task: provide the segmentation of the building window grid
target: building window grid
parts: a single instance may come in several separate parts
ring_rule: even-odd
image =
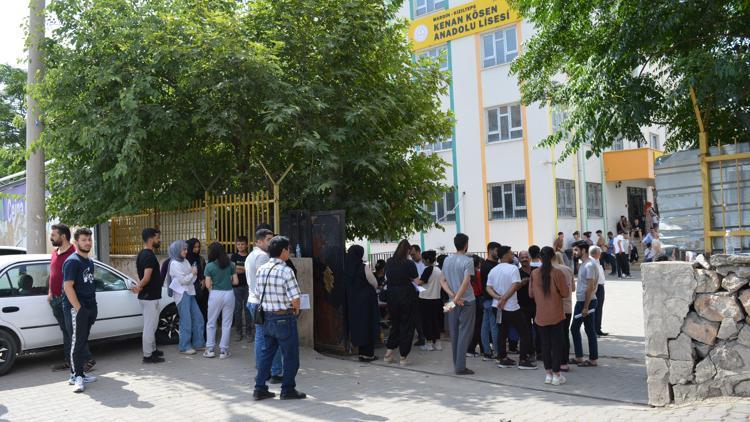
[[[587,182],[586,186],[587,212],[589,217],[603,217],[602,200],[602,184],[593,182]]]
[[[659,150],[660,148],[660,138],[658,134],[653,133],[649,133],[649,136],[650,146],[652,149]]]
[[[556,187],[557,209],[558,217],[576,217],[577,215],[576,211],[575,188],[575,183],[573,180],[563,179],[556,179]]]
[[[523,219],[527,218],[525,183],[524,181],[514,181],[510,182],[495,183],[488,186],[488,198],[490,206],[489,213],[489,220],[496,220]]]
[[[416,0],[415,5],[415,16],[421,16],[435,11],[444,9],[448,7],[448,0]]]
[[[428,211],[433,217],[436,222],[455,222],[456,218],[455,207],[456,209],[455,194],[454,188],[446,192],[445,192],[442,199],[437,201],[434,201],[431,207]]]
[[[444,45],[432,48],[423,51],[416,56],[421,59],[429,58],[439,63],[441,71],[446,72],[449,70],[447,51],[447,45]]]
[[[491,108],[487,110],[487,143],[523,139],[523,129],[520,103],[515,103]]]
[[[511,62],[518,54],[516,27],[514,25],[482,36],[482,43],[483,67],[486,68]]]
[[[424,145],[423,151],[439,152],[440,151],[451,150],[453,146],[453,142],[452,138],[447,138],[441,142],[437,142]]]

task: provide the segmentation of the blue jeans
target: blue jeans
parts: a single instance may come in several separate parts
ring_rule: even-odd
[[[482,302],[483,310],[483,316],[481,328],[481,339],[483,348],[486,354],[490,354],[490,333],[494,352],[498,354],[498,337],[499,331],[495,313],[493,312],[492,303],[492,299],[487,299]]]
[[[589,354],[589,360],[594,360],[598,359],[598,353],[597,336],[595,330],[595,314],[599,312],[597,308],[597,300],[592,298],[589,304],[589,311],[596,309],[594,314],[590,313],[585,317],[575,318],[575,316],[581,314],[584,303],[584,301],[577,301],[574,308],[573,317],[573,321],[571,325],[571,330],[576,358],[579,359],[583,357],[582,338],[580,328],[583,323],[588,340]]]
[[[264,338],[260,353],[260,359],[257,363],[258,370],[255,382],[255,391],[268,391],[266,381],[270,376],[272,361],[280,348],[283,358],[284,369],[281,391],[282,396],[295,390],[296,384],[295,380],[299,367],[299,342],[296,315],[278,315],[266,313],[262,331]]]
[[[257,370],[261,358],[261,354],[264,344],[264,334],[263,325],[255,325],[254,349],[256,366]],[[274,356],[271,368],[271,376],[281,376],[283,368],[282,363],[282,354],[280,348]],[[256,304],[248,303],[247,306],[250,320],[252,321],[255,311],[258,305]]]
[[[205,323],[196,299],[194,295],[183,294],[177,306],[178,313],[180,318],[179,323],[179,350],[183,352],[191,348],[196,349],[205,347],[204,328]]]

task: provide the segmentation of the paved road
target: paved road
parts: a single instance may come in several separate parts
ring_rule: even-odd
[[[361,364],[350,359],[324,356],[309,350],[303,351],[302,366],[298,379],[299,389],[311,395],[308,400],[292,402],[275,400],[255,403],[251,399],[251,385],[254,366],[248,343],[232,343],[234,357],[224,361],[179,355],[173,348],[166,349],[167,364],[148,366],[140,364],[140,341],[134,340],[101,345],[93,349],[99,363],[95,374],[101,378],[83,394],[76,395],[66,383],[65,374],[47,369],[57,358],[56,352],[20,359],[12,372],[0,379],[0,421],[59,420],[84,417],[93,420],[212,420],[355,420],[366,421],[407,420],[411,421],[432,420],[545,421],[578,421],[595,418],[602,420],[749,420],[750,400],[721,399],[688,406],[653,409],[645,405],[645,371],[643,365],[643,327],[640,315],[641,283],[622,281],[608,284],[604,326],[616,336],[602,340],[602,368],[575,369],[569,375],[569,385],[556,388],[547,387],[542,383],[543,371],[500,370],[488,362],[472,358],[469,366],[478,372],[476,376],[464,378],[453,375],[449,364],[450,348],[440,352],[416,352],[412,355],[413,365],[406,368],[378,363],[373,365]]]

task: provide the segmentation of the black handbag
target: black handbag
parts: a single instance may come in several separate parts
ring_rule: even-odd
[[[265,321],[265,312],[263,309],[262,305],[265,295],[267,283],[264,283],[263,288],[262,295],[259,303],[253,315],[253,322],[257,325],[263,325]],[[265,281],[267,281],[273,268],[279,264],[275,264],[267,274]]]
[[[380,302],[387,303],[388,299],[387,282],[381,289],[378,294],[378,298]]]

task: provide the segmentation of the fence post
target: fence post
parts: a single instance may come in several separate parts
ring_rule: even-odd
[[[271,182],[273,186],[274,214],[274,232],[279,235],[280,231],[280,184],[291,170],[293,168],[293,164],[289,166],[286,170],[278,180],[274,180],[270,173],[267,169],[262,162],[259,162],[264,171]]]
[[[210,195],[208,191],[205,191],[204,194],[205,221],[206,243],[208,246],[211,242],[211,231],[210,226],[212,226],[211,221],[211,206]]]

